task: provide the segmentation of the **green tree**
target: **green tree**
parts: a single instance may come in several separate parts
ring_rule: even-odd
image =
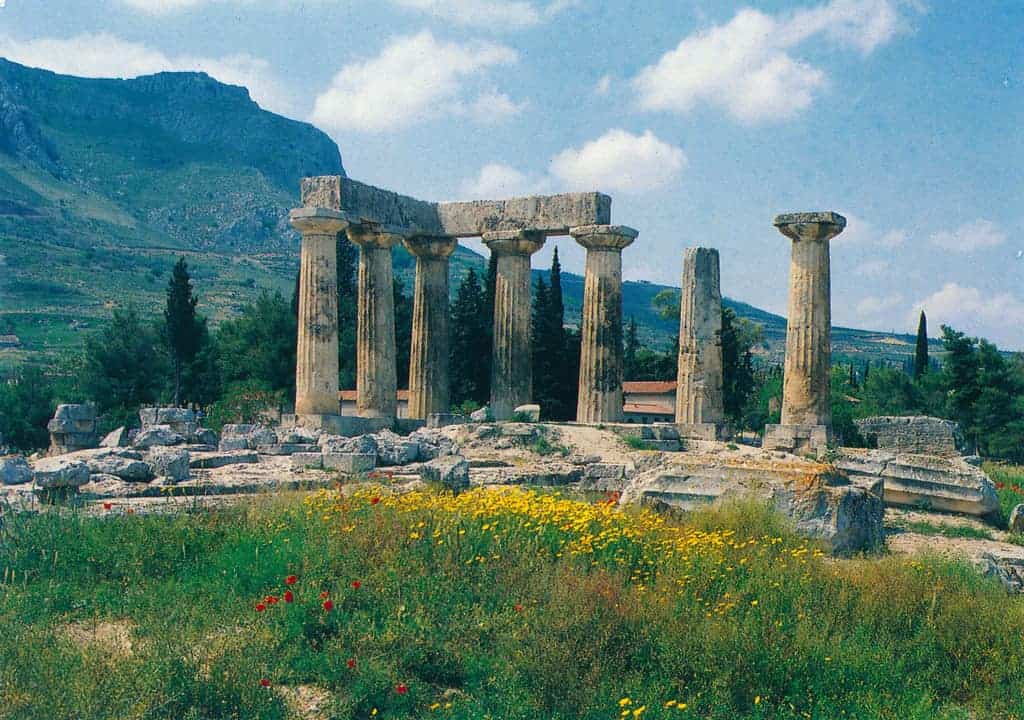
[[[902,369],[880,366],[864,378],[859,393],[861,402],[858,411],[858,417],[867,417],[881,415],[906,415],[920,412],[923,408],[920,389]]]
[[[748,402],[755,388],[754,370],[752,348],[762,340],[762,329],[760,325],[737,317],[732,309],[723,306],[721,339],[723,366],[723,403],[726,415],[735,426],[741,427]]]
[[[943,324],[942,329],[945,354],[942,371],[942,384],[946,390],[945,409],[944,416],[957,421],[966,433],[975,427],[975,401],[980,391],[977,383],[979,366],[975,340]]]
[[[927,319],[923,309],[920,314],[916,339],[914,365],[914,379],[918,379],[927,371],[929,363],[927,328]]]
[[[638,332],[635,317],[631,316],[627,328],[624,351],[624,379],[629,380],[634,380],[638,379],[639,369],[637,358],[640,347],[638,336]]]
[[[174,266],[167,288],[164,314],[166,339],[173,370],[173,393],[172,400],[175,406],[181,405],[182,396],[181,392],[183,370],[195,359],[205,335],[201,330],[202,321],[196,314],[197,299],[193,294],[187,263],[183,256]]]
[[[18,450],[28,453],[47,447],[49,438],[47,424],[56,407],[53,385],[39,367],[27,365],[19,368],[6,378],[0,378],[0,445],[6,444]]]
[[[244,381],[257,381],[270,391],[283,390],[288,397],[294,395],[297,331],[296,319],[289,304],[279,292],[272,294],[264,290],[256,301],[245,306],[240,316],[222,323],[217,333],[223,386]]]
[[[395,278],[393,286],[396,342],[396,361],[397,383],[399,388],[407,388],[410,369],[413,298],[405,294],[404,285],[399,279]]]
[[[84,394],[95,402],[99,411],[129,424],[141,406],[155,403],[159,399],[169,363],[166,353],[155,329],[142,321],[134,307],[115,309],[111,321],[87,339],[81,385]]]
[[[346,239],[345,233],[340,233],[336,245],[337,263],[338,320],[339,388],[354,388],[356,383],[356,363],[358,288],[358,247]]]
[[[487,403],[489,392],[489,363],[483,360],[489,357],[491,351],[488,332],[491,322],[485,311],[486,303],[485,290],[481,286],[474,270],[470,269],[460,285],[452,309],[450,352],[450,376],[452,406],[458,406],[470,401],[479,406]]]
[[[531,337],[532,370],[533,376],[533,400],[541,406],[544,419],[551,419],[552,411],[557,403],[556,394],[557,377],[552,372],[557,361],[552,358],[550,344],[550,315],[551,305],[548,287],[543,277],[538,277],[532,300]]]

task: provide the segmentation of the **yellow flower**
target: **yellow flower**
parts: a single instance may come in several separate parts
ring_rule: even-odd
[[[628,697],[624,697],[618,701],[619,706],[621,707],[625,707],[631,704],[632,700]]]
[[[755,705],[759,705],[761,701],[761,697],[758,695],[759,696],[755,696],[754,703]]]
[[[430,711],[434,711],[441,707],[440,703],[435,702],[429,706]]]
[[[646,704],[633,710],[632,713],[635,718],[639,718],[646,710]]]
[[[676,705],[677,704],[675,700],[668,700],[664,705],[665,708],[670,708]]]

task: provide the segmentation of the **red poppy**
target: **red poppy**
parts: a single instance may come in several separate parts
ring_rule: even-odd
[[[354,669],[356,665],[355,659],[351,659],[351,658],[346,661],[346,666],[350,669]]]
[[[293,575],[290,575],[285,578],[285,584],[288,585],[292,585],[296,584],[297,580],[297,576]]]
[[[323,602],[322,606],[324,610],[329,612],[333,609],[334,605],[332,600],[328,599]]]
[[[266,609],[266,605],[263,603],[257,603],[254,609],[258,612],[262,612]]]
[[[361,582],[357,580],[356,580],[352,582],[352,588],[358,590],[361,586]]]
[[[283,598],[286,603],[292,603],[294,599],[294,595],[293,595],[292,591],[288,590],[283,594]]]
[[[378,496],[374,496],[370,501],[372,505],[377,505],[380,501],[380,497]]]
[[[110,510],[112,507],[112,503],[108,502],[104,502],[103,505],[103,509],[106,510]]]
[[[130,507],[126,509],[126,513],[129,514],[134,514],[134,509]]]
[[[1001,490],[1005,488],[1005,484],[1001,482],[996,482],[995,485],[996,489]]]
[[[271,684],[269,679],[263,677],[260,681],[260,685],[265,688],[269,688]]]
[[[275,596],[271,595],[269,595],[265,598],[264,602],[269,605],[272,605],[277,603],[279,599]]]
[[[328,591],[323,591],[319,594],[320,599],[324,599],[328,598],[329,594]]]
[[[521,604],[515,604],[513,609],[517,612],[522,612],[524,608],[525,607]]]
[[[399,683],[395,688],[397,693],[401,695],[405,695],[408,691],[408,687],[403,683]]]

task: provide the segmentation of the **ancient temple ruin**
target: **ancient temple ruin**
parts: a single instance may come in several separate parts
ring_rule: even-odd
[[[391,248],[400,241],[416,259],[411,355],[409,416],[418,420],[449,411],[449,374],[448,289],[449,259],[461,237],[480,237],[497,258],[490,410],[496,420],[510,419],[516,407],[532,402],[530,258],[550,236],[569,235],[587,249],[587,262],[578,418],[582,422],[615,422],[622,417],[622,359],[621,251],[637,237],[637,230],[611,224],[611,197],[595,192],[484,201],[435,203],[415,199],[338,176],[305,177],[301,189],[302,207],[292,211],[289,219],[302,236],[295,412],[295,424],[346,432],[386,424],[395,418],[397,389]],[[336,238],[341,231],[359,247],[357,358],[357,412],[362,422],[338,415]]]

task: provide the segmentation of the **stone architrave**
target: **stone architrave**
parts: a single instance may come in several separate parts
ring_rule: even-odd
[[[410,361],[408,418],[425,419],[432,414],[447,413],[450,405],[449,348],[449,258],[457,246],[457,240],[449,236],[434,236],[418,235],[406,239],[404,243],[409,252],[416,257],[415,282]]]
[[[359,246],[358,285],[357,364],[357,414],[362,417],[393,418],[397,416],[397,388],[396,343],[394,316],[394,287],[391,248],[403,238],[397,232],[374,223],[363,223],[349,226],[347,232],[349,240]]]
[[[715,249],[699,247],[685,249],[681,289],[678,367],[676,405],[676,422],[688,437],[717,438],[725,421],[723,395],[723,368],[721,326],[721,298],[719,252]]]
[[[509,420],[512,416],[515,407],[532,402],[531,320],[531,283],[530,256],[543,246],[546,236],[540,231],[514,230],[483,233],[483,242],[497,258],[497,274],[495,287],[490,410],[495,420]]]
[[[623,408],[622,283],[622,250],[634,241],[639,232],[631,228],[611,225],[589,225],[570,229],[570,235],[587,250],[581,330],[581,346],[577,422],[584,423],[616,422],[621,420]]]
[[[829,241],[845,229],[846,219],[834,211],[778,215],[773,222],[781,233],[792,240],[788,315],[783,397],[780,426],[767,426],[765,438],[766,445],[776,447],[789,442],[789,436],[796,436],[798,447],[802,438],[808,436],[810,445],[820,445],[820,439],[828,436],[831,426],[830,392],[831,328],[830,301],[830,252]],[[772,440],[776,434],[780,437],[779,443]]]
[[[343,213],[325,208],[301,208],[290,211],[290,223],[302,234],[300,269],[295,411],[297,415],[339,415],[338,387],[337,266],[336,242],[338,234],[348,226],[348,220]]]

